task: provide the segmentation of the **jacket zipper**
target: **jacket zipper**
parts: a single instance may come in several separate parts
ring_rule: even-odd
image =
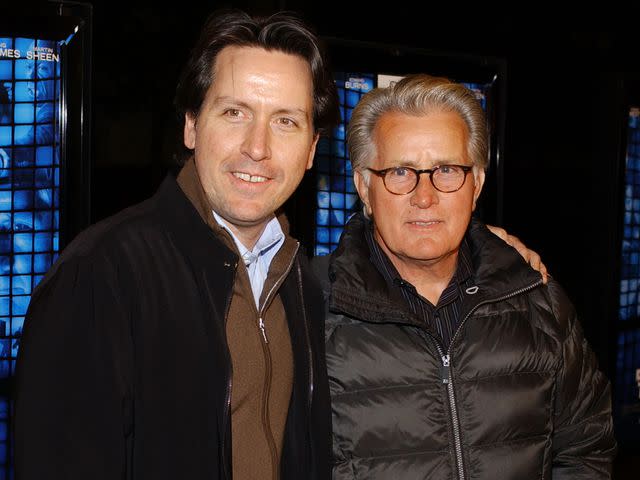
[[[459,480],[465,480],[465,475],[462,451],[460,428],[456,401],[450,364],[450,356],[448,353],[444,356],[439,344],[437,344],[437,348],[441,356],[443,367],[443,375],[442,380],[446,385],[448,396],[453,428],[454,438],[455,453],[458,470],[458,476]]]
[[[277,459],[277,450],[270,425],[269,402],[272,374],[272,368],[270,350],[266,342],[262,344],[265,361],[265,377],[263,387],[263,402],[261,415],[263,427],[271,455],[272,461],[272,478],[275,480],[278,478],[278,473],[279,467]]]
[[[274,480],[279,478],[279,469],[277,453],[275,442],[269,421],[269,398],[272,375],[272,362],[270,352],[269,344],[263,319],[264,313],[275,295],[274,294],[284,282],[292,267],[298,251],[299,243],[298,243],[289,264],[282,275],[274,284],[265,297],[265,299],[258,313],[258,326],[264,342],[262,344],[266,370],[263,391],[262,421],[272,458],[273,476]]]
[[[459,480],[465,480],[466,477],[464,468],[460,429],[453,379],[450,353],[452,345],[462,327],[467,320],[480,306],[505,300],[519,295],[535,288],[542,284],[542,279],[532,284],[497,298],[483,301],[475,305],[466,315],[456,330],[450,342],[446,355],[443,350],[437,339],[427,332],[434,342],[442,361],[442,382],[447,385],[447,390],[452,420],[454,437],[455,453],[457,463]]]
[[[268,340],[266,336],[266,333],[264,324],[262,316],[259,316],[259,330],[261,331],[263,339],[265,344],[268,344]]]
[[[223,474],[225,479],[229,480],[232,478],[230,474],[227,470],[227,459],[225,453],[225,440],[227,440],[227,427],[230,416],[231,404],[232,383],[233,371],[233,366],[229,358],[227,373],[227,381],[225,403],[225,414],[223,417],[223,424],[221,444],[221,449],[223,456]],[[233,293],[227,297],[227,301],[225,307],[224,325],[225,329],[223,337],[227,353],[229,350],[226,334],[226,326]],[[232,285],[235,284],[238,263],[235,261],[234,268],[234,273],[232,281]]]
[[[302,309],[303,325],[304,325],[308,359],[308,375],[309,383],[307,407],[310,415],[314,388],[314,381],[313,360],[311,348],[311,344],[308,321],[306,313],[303,290],[301,269],[299,261],[296,262],[298,287]]]

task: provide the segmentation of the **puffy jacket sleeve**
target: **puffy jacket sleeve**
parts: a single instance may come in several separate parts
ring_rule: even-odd
[[[556,394],[553,443],[552,448],[552,476],[553,480],[566,479],[576,480],[585,479],[607,479],[611,477],[612,462],[616,449],[612,423],[610,383],[598,368],[596,357],[585,339],[574,309],[572,305],[560,287],[552,281],[549,286],[554,311],[561,325],[565,327],[568,333],[563,342],[562,349],[562,363],[559,370]]]
[[[129,374],[123,366],[128,355],[126,320],[122,303],[116,288],[116,278],[107,265],[96,265],[92,262],[72,260],[60,266],[44,280],[34,294],[27,314],[18,358],[15,389],[15,470],[17,480],[51,479],[84,480],[120,479],[126,476],[126,443],[130,430],[131,403],[128,392]]]

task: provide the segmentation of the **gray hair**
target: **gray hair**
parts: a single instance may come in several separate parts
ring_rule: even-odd
[[[488,136],[485,115],[473,92],[462,85],[441,77],[435,77],[424,74],[413,74],[386,88],[377,88],[364,95],[354,110],[347,131],[347,139],[350,158],[354,171],[359,170],[368,178],[365,169],[376,156],[376,147],[373,137],[374,129],[384,113],[395,112],[415,116],[425,115],[436,110],[458,113],[467,126],[469,134],[467,151],[474,165],[479,168],[486,169],[488,164]]]

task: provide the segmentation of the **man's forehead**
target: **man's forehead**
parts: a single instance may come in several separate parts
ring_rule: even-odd
[[[297,76],[297,84],[312,87],[311,68],[307,60],[300,56],[276,50],[269,50],[254,46],[226,46],[217,55],[212,68],[213,80],[220,76],[227,76],[234,80],[252,78],[258,75],[265,76]],[[241,74],[243,78],[238,78]]]
[[[309,111],[313,100],[313,87],[309,64],[299,56],[276,51],[267,50],[257,47],[225,47],[218,55],[215,61],[212,82],[208,94],[210,100],[217,99],[234,100],[240,102],[248,102],[270,100],[282,105],[285,109]]]

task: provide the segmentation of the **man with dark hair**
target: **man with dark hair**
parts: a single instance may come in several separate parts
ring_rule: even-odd
[[[255,19],[241,12],[224,12],[208,19],[177,87],[176,106],[184,118],[184,143],[192,153],[177,178],[168,177],[154,197],[88,229],[71,243],[35,291],[27,315],[17,369],[15,424],[15,466],[18,479],[242,479],[303,479],[328,477],[330,420],[323,344],[321,295],[312,280],[298,242],[286,234],[287,226],[274,213],[297,187],[305,171],[311,167],[318,136],[338,118],[337,95],[315,35],[297,18],[284,14]]]
[[[326,321],[326,355],[333,415],[333,479],[405,479],[610,479],[615,443],[612,426],[610,387],[585,339],[573,307],[560,286],[552,279],[548,284],[511,249],[471,216],[484,183],[488,146],[485,116],[473,93],[461,85],[426,75],[411,75],[389,88],[376,89],[364,96],[354,110],[347,135],[355,184],[366,211],[351,218],[331,259],[315,262],[324,279],[329,311]]]

